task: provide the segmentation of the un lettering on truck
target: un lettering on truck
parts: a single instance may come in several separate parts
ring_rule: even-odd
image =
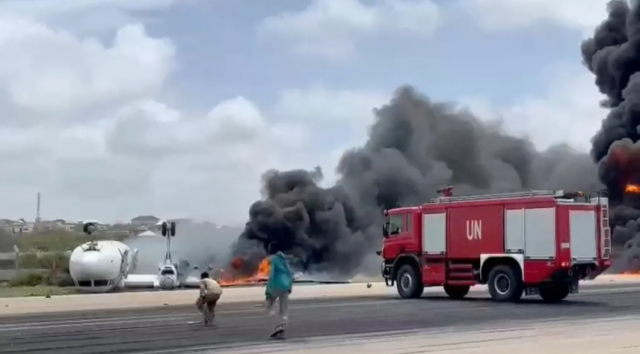
[[[479,258],[481,254],[495,254],[504,252],[503,212],[503,206],[499,204],[492,205],[454,206],[447,209],[448,218],[447,251],[448,258],[461,259],[475,259]]]

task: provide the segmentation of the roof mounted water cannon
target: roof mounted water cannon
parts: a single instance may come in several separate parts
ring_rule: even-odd
[[[586,195],[581,191],[561,191],[558,193],[563,193],[558,197],[561,199],[575,199],[580,197],[584,197]]]
[[[443,197],[452,197],[453,195],[453,186],[446,186],[436,191]]]

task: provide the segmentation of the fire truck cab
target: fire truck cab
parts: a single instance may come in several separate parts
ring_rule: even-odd
[[[547,302],[557,302],[578,291],[579,280],[600,273],[611,265],[611,239],[608,198],[600,192],[589,193],[548,190],[469,196],[453,196],[449,187],[439,191],[443,195],[422,206],[396,208],[385,211],[383,248],[379,253],[383,259],[381,270],[387,286],[396,286],[401,298],[419,298],[426,287],[442,286],[449,298],[460,299],[467,295],[472,285],[486,284],[493,301],[516,302],[524,295],[539,295]]]

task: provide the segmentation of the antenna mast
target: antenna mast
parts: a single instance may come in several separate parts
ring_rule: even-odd
[[[37,196],[36,215],[35,220],[36,228],[41,221],[41,216],[40,212],[41,208],[41,193],[39,192],[37,192]]]

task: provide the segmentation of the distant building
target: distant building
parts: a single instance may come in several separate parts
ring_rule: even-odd
[[[34,231],[35,229],[35,224],[32,222],[27,222],[22,219],[21,220],[15,221],[12,228],[11,227],[11,232],[15,234],[30,233]]]
[[[142,215],[131,219],[131,224],[137,226],[155,226],[160,220],[161,219],[151,215]]]
[[[34,230],[63,230],[73,232],[76,227],[76,223],[67,221],[63,219],[58,219],[50,221],[41,221],[34,226]]]
[[[166,220],[169,221],[174,222],[177,224],[193,224],[193,220],[192,220],[188,218],[173,218],[175,219]]]
[[[157,234],[152,231],[148,230],[145,231],[138,234],[136,235],[139,237],[159,237],[161,236]]]
[[[0,228],[6,232],[15,234],[25,232],[33,232],[33,223],[28,223],[22,219],[18,220],[4,219],[0,219]]]

